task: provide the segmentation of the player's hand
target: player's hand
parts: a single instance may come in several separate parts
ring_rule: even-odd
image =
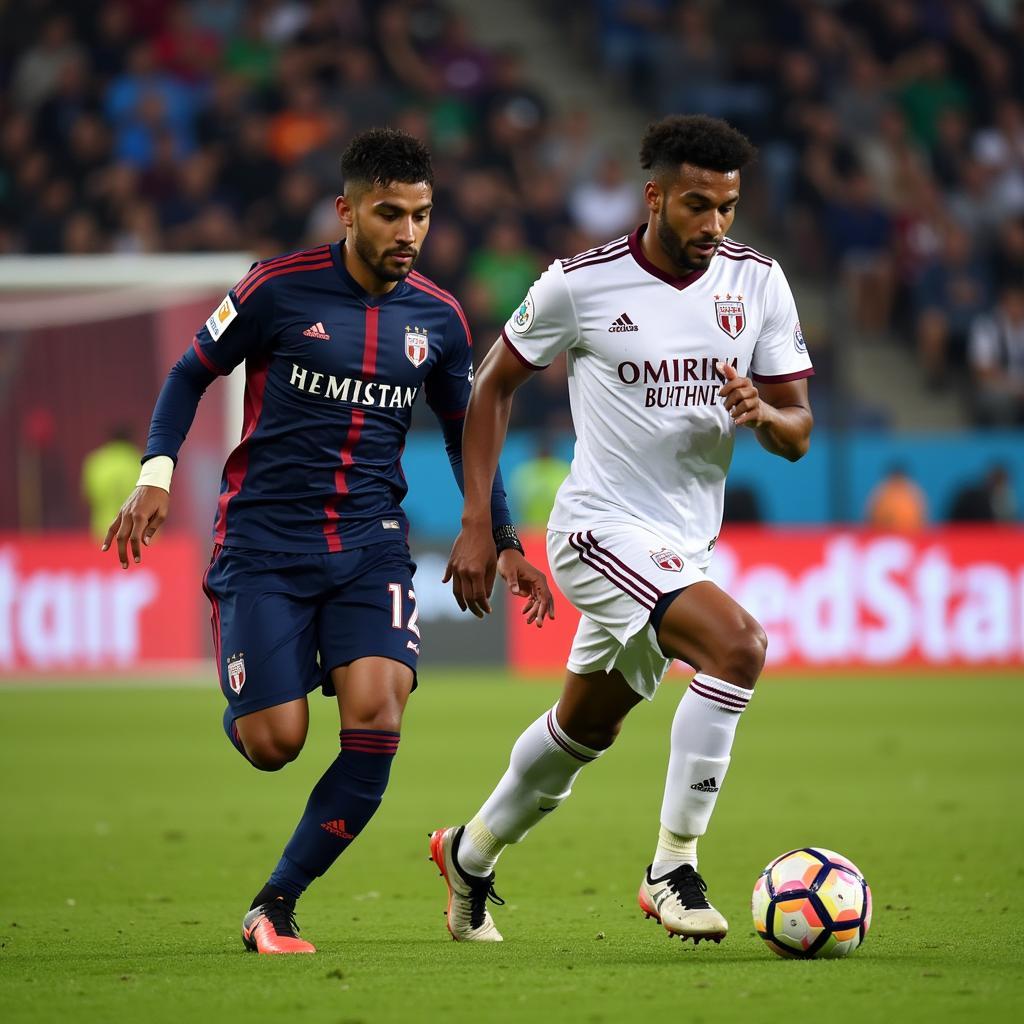
[[[143,485],[135,488],[108,529],[101,547],[102,552],[108,550],[112,541],[116,537],[119,560],[123,569],[129,568],[128,549],[130,545],[134,563],[141,563],[141,548],[143,544],[148,546],[167,517],[169,508],[169,492],[160,487]]]
[[[740,376],[735,368],[728,363],[717,362],[717,370],[725,377],[726,383],[720,388],[719,395],[724,401],[724,406],[737,426],[744,425],[754,428],[764,425],[770,417],[770,407],[760,399],[757,389],[749,378]]]
[[[511,593],[516,596],[526,596],[528,599],[522,610],[528,625],[534,623],[541,628],[545,617],[554,619],[554,601],[545,574],[532,565],[516,549],[506,549],[498,555],[497,570],[508,585]]]
[[[489,599],[495,580],[497,560],[494,541],[488,526],[464,526],[454,543],[442,582],[452,581],[454,596],[461,610],[470,610],[478,619],[491,612]]]

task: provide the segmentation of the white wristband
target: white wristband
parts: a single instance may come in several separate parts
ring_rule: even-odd
[[[161,488],[169,493],[174,466],[174,462],[169,456],[157,455],[143,463],[137,486],[153,486]]]

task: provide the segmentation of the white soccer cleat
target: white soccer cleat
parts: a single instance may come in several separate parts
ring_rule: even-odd
[[[505,902],[495,893],[493,886],[495,876],[493,872],[487,878],[466,874],[457,863],[457,852],[464,830],[464,826],[436,830],[430,837],[430,857],[438,868],[447,885],[449,896],[446,913],[448,929],[454,941],[500,942],[504,941],[485,905],[489,899],[498,906]]]
[[[684,864],[662,878],[653,880],[649,866],[639,889],[638,902],[647,917],[656,919],[666,930],[670,936],[680,936],[684,942],[691,937],[696,945],[703,938],[719,943],[726,936],[728,929],[727,920],[705,899],[706,884],[698,872],[690,865]]]

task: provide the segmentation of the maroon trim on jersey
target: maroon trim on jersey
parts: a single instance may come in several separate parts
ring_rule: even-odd
[[[548,367],[534,364],[527,360],[519,351],[514,344],[509,338],[504,328],[502,328],[501,337],[505,344],[516,358],[527,368],[534,371],[542,371]]]
[[[812,366],[804,370],[788,374],[778,375],[760,375],[755,373],[751,373],[751,379],[765,383],[781,383],[788,382],[809,377],[814,375],[815,371]]]
[[[259,359],[246,360],[246,386],[244,400],[243,433],[239,443],[229,456],[224,471],[226,486],[219,498],[214,539],[219,544],[225,543],[227,528],[227,517],[230,501],[241,490],[248,467],[248,444],[258,425],[263,406],[263,400],[270,358],[265,356]]]
[[[411,271],[406,280],[411,286],[444,302],[453,308],[457,314],[465,332],[467,345],[472,348],[472,334],[467,320],[460,304],[451,294],[443,290],[429,279],[415,271]]]
[[[281,275],[306,270],[320,270],[332,267],[333,263],[328,246],[323,246],[313,250],[263,264],[251,271],[234,290],[240,307],[264,282]]]
[[[625,244],[622,249],[599,258],[595,258],[575,264],[569,267],[563,267],[563,274],[567,274],[574,271],[600,264],[614,261],[620,259],[629,254],[629,248]]]
[[[640,267],[653,276],[679,290],[685,289],[701,278],[706,273],[707,268],[694,272],[682,277],[672,275],[653,264],[645,254],[642,247],[641,238],[648,225],[642,224],[628,236],[628,242],[629,250]]]
[[[770,267],[772,266],[772,261],[767,258],[761,258],[750,253],[743,252],[739,253],[732,250],[726,250],[724,246],[720,246],[716,253],[725,258],[735,261],[752,261]]]
[[[199,343],[197,335],[193,337],[193,348],[197,356],[207,370],[219,376],[224,375],[228,372],[218,366],[204,354]]]
[[[577,254],[571,257],[560,260],[564,268],[579,261],[597,256],[603,255],[612,249],[627,243],[627,236],[624,235],[612,241]]]
[[[771,263],[773,259],[748,245],[727,238],[723,240],[722,245],[728,247],[738,254],[745,252]]]

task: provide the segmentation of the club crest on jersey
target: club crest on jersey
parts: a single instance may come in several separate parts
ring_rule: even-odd
[[[743,331],[746,325],[745,309],[742,300],[742,296],[737,296],[735,300],[731,295],[727,295],[725,300],[716,300],[716,317],[719,327],[732,338],[737,338]]]
[[[684,562],[676,553],[669,549],[664,548],[657,551],[651,551],[651,557],[655,564],[660,568],[667,571],[680,572],[684,566]]]
[[[426,359],[428,352],[428,330],[418,327],[411,328],[406,324],[405,345],[405,351],[407,357],[414,367],[419,367]]]
[[[227,665],[228,679],[230,687],[234,693],[238,694],[242,689],[246,680],[246,673],[243,653],[239,653],[228,658]]]

